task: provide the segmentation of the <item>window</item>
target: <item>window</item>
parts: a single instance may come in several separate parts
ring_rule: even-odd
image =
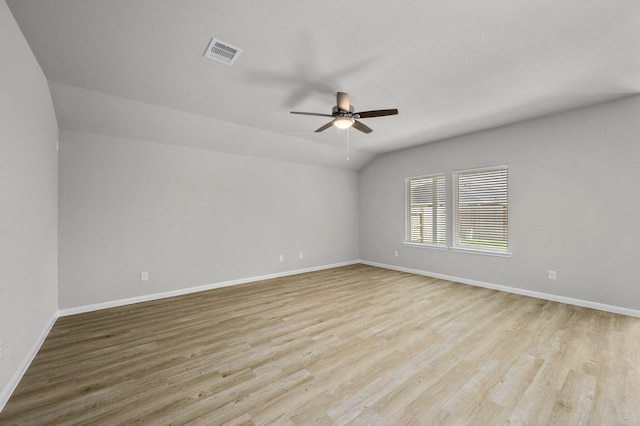
[[[499,166],[491,168],[462,171],[453,173],[453,215],[454,227],[453,244],[455,248],[508,253],[508,170],[506,166]]]
[[[446,246],[445,213],[445,180],[444,175],[432,176],[406,179],[406,209],[407,219],[406,242],[411,243],[440,246]]]

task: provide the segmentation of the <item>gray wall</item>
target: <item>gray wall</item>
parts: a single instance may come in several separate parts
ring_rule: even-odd
[[[41,70],[4,1],[0,1],[0,107],[0,339],[3,355],[0,361],[0,410],[12,379],[50,324],[57,312],[57,155],[56,150],[57,126],[47,83]]]
[[[77,307],[233,280],[358,260],[358,177],[356,173],[132,140],[127,140],[84,133],[60,131],[60,250],[59,297],[61,309]],[[139,273],[149,271],[149,282],[140,282]],[[284,262],[279,261],[279,254],[284,254]]]
[[[360,177],[360,255],[363,260],[483,282],[638,310],[640,306],[640,269],[638,265],[638,242],[640,238],[640,200],[638,189],[640,178],[640,98],[636,96],[596,106],[379,156],[362,171]],[[404,177],[441,172],[446,173],[450,207],[451,171],[501,164],[509,165],[510,222],[509,226],[511,258],[505,258],[403,246],[405,232]],[[548,280],[548,270],[557,270],[557,281]],[[447,223],[451,224],[451,211],[449,207]]]

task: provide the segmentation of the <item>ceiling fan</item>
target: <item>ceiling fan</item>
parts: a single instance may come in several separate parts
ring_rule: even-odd
[[[371,133],[372,129],[357,120],[368,118],[398,114],[398,109],[393,109],[375,110],[359,112],[355,112],[354,108],[349,101],[349,94],[342,92],[337,92],[337,105],[332,108],[332,113],[328,114],[307,112],[300,112],[292,111],[291,114],[309,115],[314,116],[331,117],[333,120],[314,131],[321,132],[332,126],[332,125],[340,129],[345,129],[352,127],[365,133]]]

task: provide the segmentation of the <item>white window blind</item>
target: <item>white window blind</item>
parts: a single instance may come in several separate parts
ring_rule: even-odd
[[[406,202],[407,222],[406,241],[410,243],[446,246],[445,185],[444,175],[406,179]]]
[[[505,165],[493,168],[455,172],[453,176],[453,193],[454,247],[493,251],[508,251],[508,170]]]

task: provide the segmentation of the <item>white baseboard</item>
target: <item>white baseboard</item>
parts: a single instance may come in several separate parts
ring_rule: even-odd
[[[0,393],[0,412],[1,412],[18,385],[23,376],[40,349],[58,317],[58,313],[56,312],[47,324],[31,349],[10,380],[5,387]]]
[[[265,280],[321,270],[350,265],[360,263],[358,259],[350,261],[282,272],[227,281],[192,287],[159,293],[150,294],[136,297],[76,307],[63,309],[58,311],[58,316],[65,316],[105,309],[149,301],[172,297],[204,291],[219,288]]]
[[[396,266],[361,260],[360,263],[372,266],[436,278],[495,290],[547,300],[578,306],[635,317],[640,317],[640,310],[637,310],[595,302],[578,299],[546,293],[511,287],[451,276],[425,271],[409,268],[400,267]]]

